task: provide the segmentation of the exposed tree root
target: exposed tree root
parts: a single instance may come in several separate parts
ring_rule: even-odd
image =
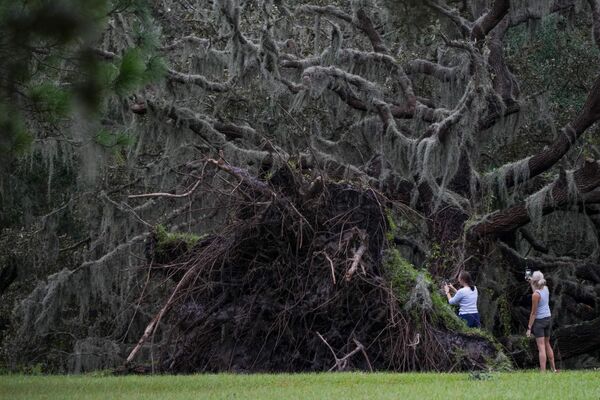
[[[233,194],[241,199],[233,220],[219,234],[202,240],[192,249],[182,254],[171,252],[168,260],[152,245],[150,257],[164,263],[163,271],[170,272],[178,283],[172,295],[152,321],[127,362],[132,362],[135,354],[169,312],[170,340],[160,346],[160,369],[171,372],[218,371],[311,371],[359,369],[366,370],[445,370],[486,367],[487,361],[497,356],[497,350],[490,341],[477,335],[452,331],[432,305],[428,286],[421,278],[406,282],[403,304],[392,285],[390,271],[384,267],[386,255],[384,199],[371,189],[362,189],[349,184],[328,182],[319,184],[288,167],[281,168],[266,182],[254,177],[247,171],[216,160],[208,160],[213,166],[239,179],[238,190]]]

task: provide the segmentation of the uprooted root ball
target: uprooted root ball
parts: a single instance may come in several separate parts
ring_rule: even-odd
[[[172,241],[166,245],[158,243],[156,235],[150,248],[152,259],[161,261],[160,269],[170,272],[179,285],[168,318],[171,327],[170,340],[161,346],[161,368],[168,372],[223,371],[314,371],[353,369],[370,370],[445,370],[483,367],[487,361],[497,355],[496,347],[482,336],[467,332],[432,286],[428,274],[409,264],[393,248],[387,248],[385,211],[386,201],[372,189],[365,189],[346,183],[323,182],[321,176],[311,182],[304,176],[288,168],[279,169],[267,183],[249,175],[247,171],[228,166],[222,168],[242,181],[239,191],[242,200],[234,217],[220,234],[200,240],[190,248],[189,244]]]

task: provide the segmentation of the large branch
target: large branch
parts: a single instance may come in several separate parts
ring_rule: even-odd
[[[270,189],[268,184],[249,173],[248,170],[241,168],[228,164],[221,160],[208,159],[207,162],[213,165],[219,169],[237,178],[239,181],[244,183],[256,191],[270,197],[277,197],[276,193]]]
[[[470,36],[472,27],[472,23],[461,16],[459,11],[450,7],[441,0],[425,0],[424,4],[432,8],[448,18],[459,28],[464,36]]]
[[[380,35],[375,28],[370,18],[365,11],[364,8],[361,8],[356,11],[356,18],[357,20],[355,24],[369,39],[372,45],[375,52],[389,54],[389,49],[385,45]]]
[[[389,102],[384,98],[383,89],[374,83],[360,76],[349,73],[335,67],[324,67],[316,66],[308,68],[303,72],[302,79],[304,86],[308,88],[322,86],[325,82],[325,87],[334,92],[345,102],[351,107],[363,111],[371,111],[376,112],[378,107],[375,103],[382,102],[389,104],[392,115],[396,118],[411,118],[415,115],[417,110],[420,110],[419,115],[425,120],[432,120],[435,116],[435,112],[427,107],[417,102],[415,97],[409,86],[405,92],[406,102],[402,104],[395,102]],[[351,89],[350,85],[356,88],[356,91]]]
[[[483,40],[488,33],[507,15],[510,7],[510,0],[495,0],[489,11],[479,17],[476,21],[472,22],[462,17],[459,11],[450,7],[441,0],[426,0],[425,5],[429,6],[448,18],[455,23],[460,30],[464,37],[476,41]]]
[[[471,39],[478,41],[484,39],[487,34],[499,24],[508,12],[510,5],[509,0],[495,0],[490,10],[475,21],[470,33]]]
[[[523,238],[524,239],[530,244],[531,248],[532,248],[537,251],[543,253],[548,253],[549,249],[542,243],[533,236],[530,231],[524,228],[523,227],[520,231]]]
[[[299,14],[303,13],[308,14],[314,14],[333,17],[353,25],[365,34],[370,41],[374,51],[380,53],[388,54],[389,50],[385,45],[381,36],[372,23],[371,19],[363,8],[359,8],[356,12],[355,18],[338,7],[331,5],[324,6],[310,5],[302,5],[297,7],[295,13]]]
[[[490,128],[496,124],[504,118],[517,113],[521,110],[521,106],[518,102],[514,102],[509,104],[506,108],[499,110],[489,110],[489,114],[483,116],[478,122],[478,131],[483,131]]]
[[[552,168],[569,150],[574,143],[583,133],[590,126],[600,119],[600,74],[596,79],[581,111],[575,119],[561,130],[556,140],[548,147],[534,155],[511,164],[505,178],[507,187],[511,187],[516,184],[521,183],[516,179],[519,175],[519,170],[522,166],[522,163],[527,162],[529,174],[526,179],[530,179]]]
[[[554,335],[555,339],[555,343],[558,349],[557,354],[560,358],[564,359],[579,355],[584,354],[599,348],[600,344],[600,317],[593,320],[573,325],[565,326],[557,329]]]
[[[239,154],[243,154],[248,157],[259,160],[270,155],[267,151],[258,150],[237,146],[230,141],[242,137],[251,141],[257,142],[260,138],[254,129],[250,127],[243,127],[229,123],[225,123],[213,120],[208,117],[197,114],[188,109],[169,105],[156,101],[146,100],[147,108],[156,115],[172,119],[186,127],[203,139],[215,150],[219,150],[230,151]]]
[[[404,67],[406,73],[411,74],[419,73],[432,76],[443,82],[448,82],[456,79],[459,75],[460,67],[448,67],[426,60],[416,59],[408,62]]]
[[[153,111],[159,111],[163,113],[167,116],[177,121],[185,122],[192,131],[208,139],[203,132],[208,126],[223,135],[226,139],[231,140],[243,138],[248,139],[257,139],[257,133],[253,128],[246,126],[241,126],[229,123],[213,120],[206,116],[201,116],[195,113],[190,110],[174,106],[168,106],[155,101],[147,100],[147,106]]]
[[[184,44],[189,43],[196,45],[199,47],[208,48],[211,44],[211,40],[205,38],[201,38],[194,35],[188,35],[175,40],[171,44],[159,47],[159,50],[163,51],[167,51],[172,50],[184,45]]]
[[[392,116],[399,119],[410,119],[414,117],[417,110],[421,119],[426,122],[432,122],[436,120],[436,110],[426,106],[418,102],[414,107],[408,104],[403,105],[392,103],[388,103]],[[375,109],[373,105],[357,97],[353,91],[348,88],[341,85],[331,86],[331,90],[337,94],[346,104],[355,109],[361,111],[374,111]]]
[[[205,77],[201,75],[195,74],[186,74],[176,71],[172,69],[168,69],[168,77],[170,81],[186,84],[190,83],[200,87],[205,90],[209,91],[218,92],[225,92],[229,90],[231,86],[231,80],[225,83],[215,82],[210,81]]]
[[[514,270],[523,271],[527,268],[534,270],[542,270],[544,273],[559,270],[566,270],[573,271],[578,279],[586,280],[596,284],[600,284],[600,265],[595,263],[584,260],[573,259],[562,257],[524,257],[515,250],[502,242],[498,242],[498,246],[503,256]]]
[[[406,101],[401,105],[396,101],[390,102],[396,105],[394,113],[397,118],[412,118],[417,106],[417,98],[413,90],[411,82],[404,70],[391,55],[373,52],[366,52],[349,48],[337,50],[336,59],[339,63],[354,63],[370,66],[374,63],[381,64],[389,68],[389,73],[394,74],[394,82],[400,86]],[[337,80],[346,81],[356,86],[361,90],[369,86],[370,90],[377,87],[376,91],[383,91],[377,85],[357,75],[353,75],[333,66],[327,68],[322,66],[328,57],[329,49],[327,49],[320,56],[303,59],[295,59],[289,56],[280,62],[281,67],[303,69],[303,78],[307,78],[305,86],[311,86],[315,77],[321,80],[323,75],[327,75]],[[329,88],[337,93],[351,107],[364,111],[368,109],[368,102],[359,98],[345,87],[334,82],[330,82]],[[284,83],[293,92],[297,92],[298,87],[282,79]],[[425,110],[421,109],[426,118],[432,115]]]
[[[474,82],[471,81],[467,87],[462,97],[452,112],[439,122],[432,124],[424,136],[425,137],[430,136],[430,132],[436,134],[441,142],[444,140],[452,127],[458,123],[467,113],[471,104],[475,99],[476,91]]]
[[[508,29],[509,21],[509,17],[505,17],[491,32],[488,42],[489,51],[488,63],[492,71],[492,82],[494,89],[502,98],[506,105],[514,104],[519,94],[519,90],[517,82],[513,75],[509,70],[506,64],[504,56],[504,46],[503,39]]]
[[[600,48],[600,0],[588,0],[591,9],[592,19],[592,31],[594,40],[599,50]]]
[[[296,8],[295,14],[307,13],[308,14],[315,14],[334,17],[339,19],[348,23],[352,23],[352,16],[341,9],[332,5],[325,6],[309,5],[304,4]]]
[[[528,211],[527,202],[523,202],[509,208],[495,212],[486,216],[478,223],[472,226],[469,230],[469,235],[474,238],[511,232],[516,229],[530,222],[531,218]],[[542,210],[542,214],[547,214],[568,205],[572,196],[567,180],[560,176],[558,179],[529,198],[530,201],[541,194],[548,194],[543,198]],[[584,194],[592,191],[600,185],[600,163],[595,161],[586,161],[583,167],[573,172],[573,181],[579,194]]]

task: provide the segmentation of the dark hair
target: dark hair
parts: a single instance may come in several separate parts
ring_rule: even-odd
[[[472,278],[468,271],[462,271],[459,275],[459,279],[463,281],[465,283],[470,287],[473,292],[474,290],[474,286]]]

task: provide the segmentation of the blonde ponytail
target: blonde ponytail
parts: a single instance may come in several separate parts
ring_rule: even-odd
[[[542,272],[538,270],[533,273],[531,279],[531,284],[537,289],[541,289],[545,287],[546,285],[546,281]]]

